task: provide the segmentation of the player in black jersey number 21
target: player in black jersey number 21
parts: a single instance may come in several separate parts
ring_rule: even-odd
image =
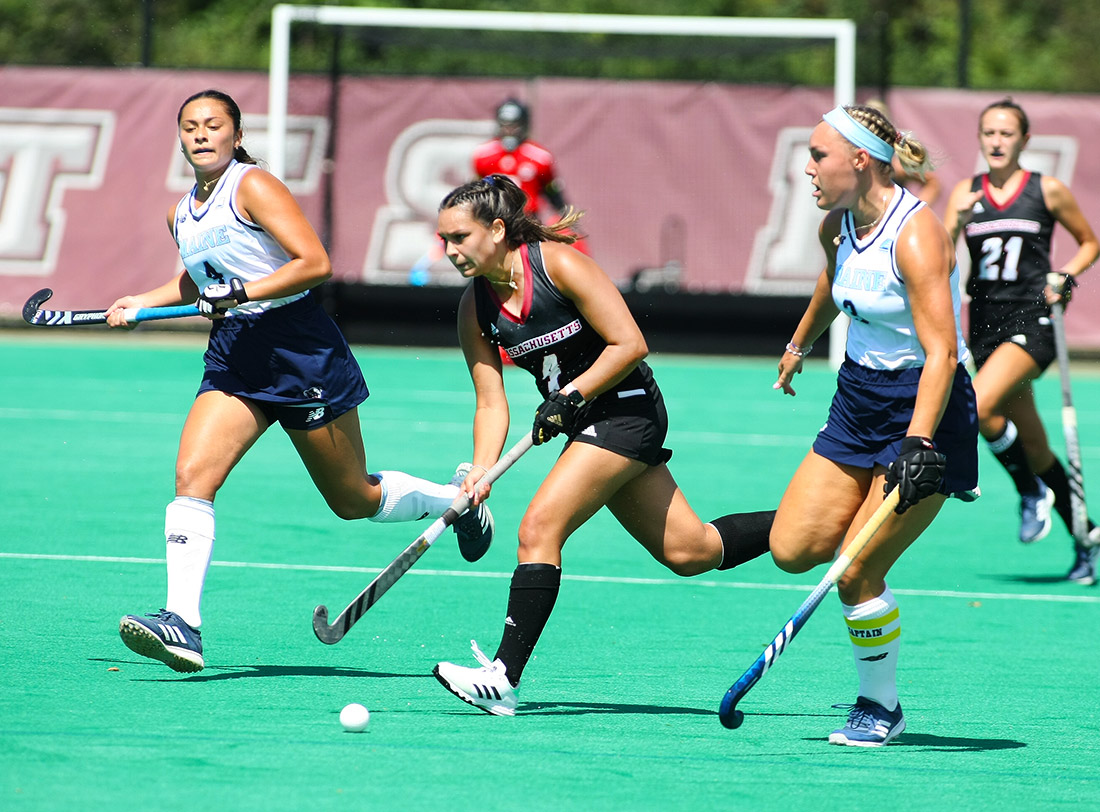
[[[1056,357],[1050,312],[1053,301],[1067,301],[1078,277],[1098,258],[1100,244],[1069,189],[1059,179],[1023,169],[1019,159],[1029,140],[1029,121],[1021,107],[1007,97],[986,107],[979,117],[979,143],[989,171],[956,184],[948,203],[944,224],[955,241],[962,233],[973,264],[966,289],[970,296],[969,343],[978,371],[974,379],[981,434],[1013,480],[1021,498],[1020,542],[1029,543],[1042,539],[1051,530],[1051,506],[1070,528],[1070,491],[1065,470],[1052,451],[1035,403],[1032,383]],[[1055,291],[1046,281],[1051,269],[1051,239],[1056,222],[1064,226],[1078,243],[1078,250],[1059,267],[1064,279]],[[1065,578],[1083,584],[1095,583],[1094,561],[1097,548],[1075,544],[1075,560]],[[1089,538],[1100,542],[1100,531],[1089,521]]]

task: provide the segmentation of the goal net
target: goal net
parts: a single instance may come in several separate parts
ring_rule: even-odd
[[[462,280],[433,249],[435,209],[443,194],[470,177],[472,148],[493,135],[492,110],[507,94],[534,101],[532,136],[555,152],[569,201],[587,212],[585,222],[596,258],[621,287],[800,295],[810,292],[822,263],[814,232],[820,219],[802,173],[807,135],[828,106],[855,101],[855,23],[849,20],[574,14],[280,5],[273,7],[266,154],[269,170],[285,179],[293,157],[293,123],[318,91],[316,81],[300,92],[291,77],[294,26],[357,30],[364,42],[455,53],[453,77],[412,77],[414,59],[389,58],[401,75],[385,74],[388,63],[358,86],[350,75],[339,91],[340,125],[333,125],[336,195],[330,232],[342,272],[375,284],[460,284]],[[754,43],[744,62],[760,61],[799,42],[831,46],[832,56],[815,88],[758,79],[745,87],[708,80],[676,81],[605,79],[593,55],[643,53],[660,61],[662,43],[684,42],[668,59],[699,62],[703,72],[747,51],[735,44]],[[524,49],[525,58],[551,51],[569,64],[575,79],[549,68],[545,77],[483,74],[472,79],[470,65],[489,66],[505,42]],[[364,140],[367,132],[380,136],[378,143]]]

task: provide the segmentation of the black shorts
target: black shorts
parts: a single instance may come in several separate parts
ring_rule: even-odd
[[[847,357],[838,374],[837,391],[830,406],[828,420],[813,443],[813,452],[834,462],[869,469],[877,464],[886,467],[897,458],[912,416],[921,371],[920,367],[889,371],[869,369]],[[936,450],[946,456],[946,469],[939,492],[949,494],[965,492],[976,488],[978,473],[978,428],[975,396],[967,370],[960,364],[957,368],[948,403],[933,440]]]
[[[309,430],[323,426],[362,403],[369,395],[361,370],[340,330],[311,294],[288,304],[257,314],[236,315],[213,322],[208,348],[204,356],[205,369],[199,392],[222,391],[248,400],[261,409],[270,424],[277,421],[286,429]]]
[[[997,302],[981,299],[973,299],[969,306],[969,335],[968,342],[976,368],[980,369],[998,347],[1006,343],[1013,343],[1025,350],[1043,372],[1052,362],[1056,355],[1050,311],[1046,304],[1038,302]]]
[[[652,466],[664,464],[671,458],[673,452],[663,446],[668,431],[668,417],[661,393],[655,382],[651,378],[643,388],[623,388],[603,393],[588,405],[567,443],[580,442],[594,445],[630,459],[635,459]]]

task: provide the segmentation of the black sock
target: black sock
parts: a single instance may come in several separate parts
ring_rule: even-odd
[[[1031,470],[1022,445],[1018,440],[1017,431],[1011,421],[1006,421],[1005,430],[996,438],[987,440],[988,444],[996,459],[1001,463],[1012,479],[1020,495],[1036,493],[1038,489],[1034,474]]]
[[[1053,491],[1055,498],[1054,507],[1068,530],[1072,533],[1073,525],[1069,482],[1064,467],[1056,457],[1051,467],[1037,476]],[[1090,518],[1087,523],[1087,530],[1091,532],[1094,525]]]
[[[513,686],[518,685],[521,675],[552,612],[560,587],[561,569],[555,565],[538,563],[518,564],[512,577],[508,605],[508,615],[496,657],[505,664],[507,677]]]
[[[722,540],[723,561],[716,569],[723,570],[734,568],[770,551],[769,538],[776,511],[772,510],[747,513],[730,514],[713,520],[708,523],[716,528]]]

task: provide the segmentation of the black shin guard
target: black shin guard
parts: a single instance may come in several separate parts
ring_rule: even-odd
[[[560,588],[561,568],[550,564],[531,563],[518,565],[512,577],[508,605],[508,615],[496,657],[504,663],[509,681],[516,685],[551,614]]]
[[[1073,524],[1069,482],[1063,464],[1055,457],[1053,464],[1045,471],[1037,475],[1055,495],[1054,507],[1068,530],[1072,533]],[[1089,531],[1093,530],[1094,524],[1089,518],[1086,526]]]
[[[994,456],[1001,463],[1012,479],[1019,494],[1034,494],[1037,489],[1034,475],[1030,468],[1024,449],[1017,436],[1015,426],[1008,422],[1005,429],[999,437],[987,441]]]
[[[772,510],[747,513],[730,514],[713,520],[708,523],[716,528],[722,540],[723,560],[717,569],[724,570],[733,568],[769,552],[769,538],[776,511]]]

